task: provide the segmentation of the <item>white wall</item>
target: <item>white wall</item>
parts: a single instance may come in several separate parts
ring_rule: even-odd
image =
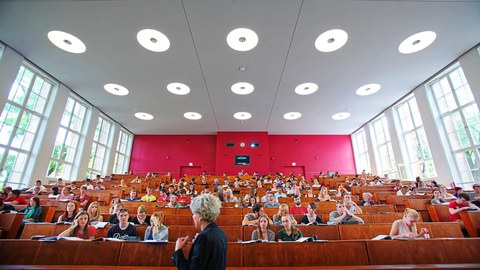
[[[413,90],[422,118],[425,131],[433,158],[437,174],[436,179],[438,183],[448,184],[460,177],[456,169],[454,159],[449,148],[447,139],[436,124],[436,119],[438,117],[429,105],[429,93],[423,84]],[[480,106],[480,49],[472,49],[459,58],[458,60],[464,72],[474,96],[476,103]],[[391,138],[392,146],[395,158],[397,164],[406,164],[403,158],[395,123],[393,105],[385,110],[384,114],[388,121]],[[372,140],[370,132],[369,123],[363,126],[366,132],[367,140],[369,147],[369,152],[371,161],[372,173],[378,173],[377,163],[373,157],[374,153],[371,144]]]
[[[50,100],[46,110],[46,118],[39,131],[39,135],[32,150],[32,154],[27,166],[24,176],[28,186],[33,186],[35,180],[39,179],[46,183],[50,181],[56,181],[56,179],[48,178],[46,176],[48,166],[54,145],[56,136],[68,97],[75,94],[69,88],[57,82],[57,85],[52,92]],[[70,180],[79,180],[84,178],[88,167],[88,159],[91,149],[96,125],[101,112],[96,108],[91,106],[89,111],[86,117],[84,127],[86,131],[85,136],[82,137],[78,148],[76,161],[72,170],[72,176]],[[9,93],[10,88],[16,76],[21,65],[24,64],[24,57],[13,50],[7,47],[0,61],[0,108],[3,109]],[[110,141],[112,146],[105,160],[103,175],[109,174],[113,171],[115,152],[121,125],[113,121],[113,133]],[[29,66],[34,66],[28,63]]]

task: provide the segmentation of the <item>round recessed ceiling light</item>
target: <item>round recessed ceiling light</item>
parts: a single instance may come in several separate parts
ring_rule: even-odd
[[[136,114],[135,112],[135,117],[142,120],[152,120],[154,117],[150,114],[143,112],[137,112]]]
[[[202,115],[196,112],[186,112],[185,114],[184,112],[184,117],[190,120],[198,120],[202,118]]]
[[[78,54],[83,53],[87,50],[85,45],[81,40],[74,36],[68,33],[60,31],[54,30],[55,31],[50,31],[48,34],[48,38],[54,45],[63,50],[72,53]]]
[[[258,38],[257,34],[253,31],[249,29],[245,28],[240,28],[232,30],[227,36],[227,39],[226,39],[229,46],[233,49],[239,51],[247,51],[252,49],[256,46],[258,42]]]
[[[381,88],[380,84],[373,83],[371,84],[367,84],[360,87],[356,90],[356,94],[360,96],[366,96],[374,94],[380,90]]]
[[[315,93],[318,89],[318,85],[314,83],[302,83],[295,88],[295,93],[297,93],[299,95],[309,95]]]
[[[331,52],[339,49],[345,45],[348,39],[348,35],[344,30],[338,29],[333,29],[325,32],[318,36],[318,37],[315,42],[315,45],[316,49],[322,52]]]
[[[289,112],[283,115],[283,117],[284,119],[289,120],[294,120],[299,119],[302,115],[301,113],[297,112]]]
[[[106,84],[104,85],[104,89],[108,92],[114,95],[123,96],[128,95],[129,93],[128,89],[120,85],[111,83],[110,84]]]
[[[403,41],[401,43],[398,48],[399,52],[405,54],[409,54],[417,52],[424,49],[433,43],[436,38],[436,33],[432,31],[423,31],[410,36]]]
[[[341,113],[337,113],[332,116],[332,119],[335,120],[343,120],[348,118],[352,115],[348,112],[339,112]]]
[[[254,87],[252,84],[245,82],[240,82],[233,84],[231,87],[232,92],[239,95],[246,95],[251,93],[254,91]]]
[[[234,117],[235,118],[239,120],[247,120],[251,118],[253,116],[250,113],[246,112],[238,112],[233,115]]]
[[[181,83],[175,82],[167,85],[167,90],[172,93],[178,95],[186,95],[190,92],[190,88],[186,85]]]
[[[170,42],[166,35],[156,30],[152,29],[143,29],[137,33],[137,39],[140,44],[146,49],[155,52],[163,52],[169,49],[170,45]]]

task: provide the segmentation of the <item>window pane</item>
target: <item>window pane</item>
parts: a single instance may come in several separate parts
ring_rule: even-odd
[[[472,137],[474,144],[476,145],[480,144],[480,115],[477,104],[472,104],[464,109],[463,112],[464,115]]]

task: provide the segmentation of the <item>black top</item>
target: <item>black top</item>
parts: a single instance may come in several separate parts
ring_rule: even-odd
[[[182,249],[180,249],[174,252],[172,258],[174,264],[181,270],[185,269],[206,270],[222,270],[226,269],[227,248],[228,248],[226,236],[223,230],[222,231],[214,221],[206,227],[196,238],[192,246],[187,260],[184,255]]]
[[[145,225],[150,226],[150,216],[146,216],[145,221],[142,223],[141,224],[137,217],[134,217],[132,221],[134,224],[141,225]]]
[[[303,215],[305,216],[302,216],[301,221],[302,224],[308,224],[310,223],[308,219],[307,215]],[[312,224],[315,225],[322,224],[322,220],[320,216],[318,215],[317,214],[315,222]]]

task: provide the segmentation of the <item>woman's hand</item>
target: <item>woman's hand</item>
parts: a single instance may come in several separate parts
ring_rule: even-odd
[[[183,248],[188,244],[189,236],[184,236],[186,237],[181,237],[177,239],[175,247],[175,251],[176,251]]]

